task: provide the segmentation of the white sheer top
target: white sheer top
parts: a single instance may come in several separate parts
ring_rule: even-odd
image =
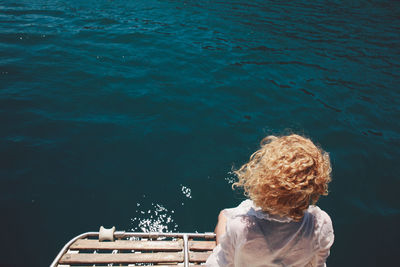
[[[331,245],[333,244],[334,238],[332,223],[328,214],[316,206],[310,206],[301,221],[297,222],[288,217],[281,217],[274,215],[267,214],[253,204],[252,200],[245,200],[237,207],[223,210],[223,214],[227,217],[226,232],[221,238],[220,244],[216,246],[206,263],[206,266],[213,267],[276,267],[289,266],[296,267],[305,266],[309,267],[320,266],[325,266],[326,259],[329,255]]]

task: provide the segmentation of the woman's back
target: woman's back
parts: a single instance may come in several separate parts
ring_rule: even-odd
[[[329,254],[329,249],[333,242],[333,231],[331,221],[327,214],[315,206],[310,206],[304,215],[303,219],[297,222],[285,217],[272,216],[255,207],[252,201],[246,200],[239,205],[238,207],[224,210],[224,214],[227,218],[226,231],[225,235],[221,237],[221,242],[207,262],[208,266],[262,267],[287,266],[324,266],[326,258]]]

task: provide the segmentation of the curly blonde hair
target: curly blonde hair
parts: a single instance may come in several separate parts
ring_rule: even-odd
[[[233,184],[233,188],[238,187],[243,187],[246,196],[253,200],[256,206],[260,207],[265,212],[281,216],[287,216],[298,222],[310,204],[315,204],[318,200],[320,195],[328,195],[328,184],[331,180],[331,168],[330,159],[328,153],[319,148],[309,139],[298,135],[292,134],[292,135],[279,137],[273,136],[267,136],[260,142],[261,148],[251,155],[250,160],[239,169],[234,172],[238,178],[237,182]]]

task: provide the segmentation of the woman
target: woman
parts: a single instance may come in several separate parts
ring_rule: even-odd
[[[237,207],[221,211],[215,231],[217,238],[217,246],[206,262],[206,266],[264,267],[281,266],[324,266],[334,240],[332,224],[330,216],[315,205],[320,195],[327,195],[331,169],[329,155],[306,138],[296,135],[290,135],[281,137],[269,136],[261,140],[261,148],[253,154],[248,162],[235,172],[238,178],[238,182],[234,183],[232,187],[243,187],[245,194],[249,199],[244,201]]]

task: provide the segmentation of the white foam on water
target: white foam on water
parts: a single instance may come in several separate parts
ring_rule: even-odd
[[[136,232],[140,231],[143,232],[176,232],[178,227],[174,220],[172,216],[175,211],[173,210],[169,210],[162,205],[155,203],[151,203],[151,207],[149,209],[141,208],[139,207],[145,206],[138,202],[135,207],[139,208],[135,211],[136,215],[134,218],[131,218],[131,222],[132,226],[131,231]]]
[[[232,172],[234,171],[230,171],[227,173],[228,175],[229,176],[225,177],[225,181],[229,182],[228,183],[228,184],[232,184],[236,181],[236,177],[234,173]]]
[[[192,192],[190,188],[181,184],[180,187],[181,185],[181,191],[185,197],[186,197],[191,199],[192,197],[191,192]]]

